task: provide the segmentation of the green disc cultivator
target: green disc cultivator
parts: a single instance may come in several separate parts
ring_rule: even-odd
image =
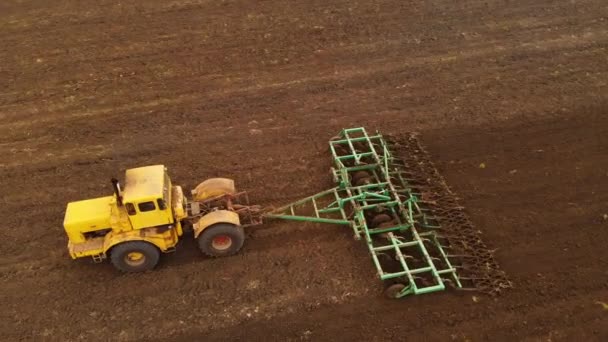
[[[509,286],[509,282],[497,266],[491,254],[480,240],[478,234],[427,157],[425,152],[412,135],[392,144],[379,134],[369,135],[363,127],[344,130],[329,142],[334,164],[332,171],[336,187],[306,198],[264,214],[265,218],[272,218],[347,225],[352,228],[355,238],[365,241],[380,279],[386,282],[385,294],[390,297],[397,298],[413,294],[422,294],[443,290],[447,287],[495,292]],[[407,153],[403,159],[397,157],[397,149],[404,149]]]

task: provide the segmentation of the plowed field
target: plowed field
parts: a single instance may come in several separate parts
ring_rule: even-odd
[[[0,340],[314,340],[528,340],[533,341],[608,340],[608,256],[608,10],[604,0],[573,1],[523,0],[345,1],[65,1],[8,1],[0,3],[0,303]],[[395,134],[417,130],[443,176],[456,193],[514,287],[497,297],[451,291],[390,301],[384,298],[365,246],[345,227],[277,221],[249,230],[245,247],[238,256],[218,259],[203,258],[192,240],[184,239],[175,253],[163,256],[157,271],[123,276],[109,265],[69,259],[62,224],[65,205],[70,201],[110,194],[110,176],[121,177],[125,168],[160,163],[167,165],[174,181],[189,189],[208,177],[232,177],[257,205],[279,205],[332,186],[327,141],[342,128],[355,126]]]

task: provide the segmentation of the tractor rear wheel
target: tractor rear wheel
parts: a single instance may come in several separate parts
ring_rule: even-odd
[[[212,257],[228,256],[236,254],[243,246],[245,238],[243,227],[232,224],[224,223],[219,223],[205,229],[197,238],[200,250],[205,254]]]
[[[111,261],[115,268],[123,272],[130,273],[142,272],[152,270],[158,263],[160,255],[159,249],[155,246],[147,242],[141,241],[130,241],[121,243],[112,248],[110,255]]]

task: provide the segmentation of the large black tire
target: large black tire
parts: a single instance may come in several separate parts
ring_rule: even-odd
[[[233,224],[223,223],[219,223],[206,228],[197,238],[200,250],[205,254],[212,257],[218,257],[234,255],[242,248],[245,238],[245,234],[243,228]]]
[[[160,252],[158,248],[150,243],[142,241],[130,241],[121,243],[112,248],[110,255],[111,261],[115,268],[123,272],[130,273],[145,272],[153,269],[158,263],[160,256]]]

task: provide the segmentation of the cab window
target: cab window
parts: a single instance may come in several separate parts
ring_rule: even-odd
[[[134,205],[131,203],[126,203],[125,206],[127,211],[130,216],[131,214],[131,216],[136,214],[136,211]]]
[[[157,202],[159,210],[165,210],[167,208],[166,205],[165,201],[164,200],[159,198],[158,200],[157,198]]]
[[[143,202],[138,204],[139,211],[141,212],[145,212],[152,211],[156,209],[156,207],[153,201],[148,201],[150,202]]]

